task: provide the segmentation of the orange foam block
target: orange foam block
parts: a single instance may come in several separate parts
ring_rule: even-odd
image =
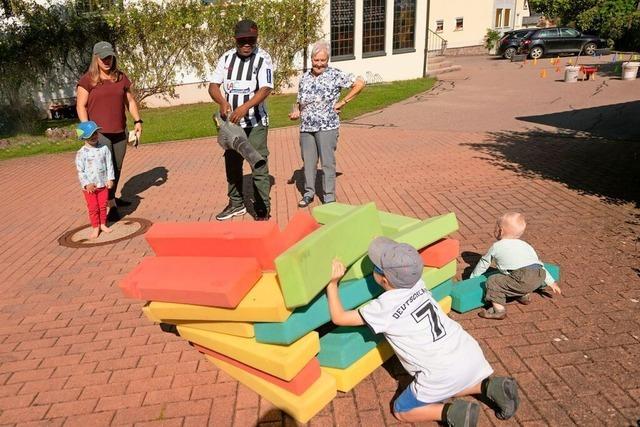
[[[280,238],[280,242],[281,252],[292,246],[299,241],[316,230],[321,226],[308,211],[299,211],[292,217],[282,232]]]
[[[259,263],[253,258],[221,258],[199,257],[147,257],[121,281],[120,287],[127,296],[139,299],[229,308],[235,308],[258,280],[262,274]]]
[[[257,259],[262,269],[267,270],[275,270],[274,259],[282,250],[281,233],[276,223],[272,221],[236,221],[232,222],[198,223],[157,223],[152,225],[144,236],[157,256],[214,257],[247,257]]]
[[[460,249],[460,242],[456,239],[448,238],[444,238],[430,245],[419,251],[425,266],[430,267],[440,268],[447,264],[458,256]]]
[[[257,369],[224,355],[197,344],[193,344],[195,348],[202,353],[237,367],[253,375],[261,378],[277,386],[294,394],[299,395],[303,394],[314,382],[318,380],[321,374],[321,370],[319,362],[316,357],[312,358],[298,374],[289,381],[284,380]]]

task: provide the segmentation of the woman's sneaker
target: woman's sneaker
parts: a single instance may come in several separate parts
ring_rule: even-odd
[[[506,420],[512,417],[515,413],[519,405],[518,386],[516,380],[510,377],[490,377],[486,385],[485,396],[497,406],[494,408],[496,417],[502,420]]]
[[[470,402],[459,399],[452,402],[446,413],[446,417],[443,421],[445,425],[453,427],[474,427],[477,425],[479,414],[479,405],[475,402]]]

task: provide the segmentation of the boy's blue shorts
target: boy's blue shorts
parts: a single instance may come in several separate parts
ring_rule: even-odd
[[[394,412],[398,413],[410,411],[410,410],[427,405],[429,403],[422,402],[418,400],[412,390],[411,383],[398,397],[394,402]]]

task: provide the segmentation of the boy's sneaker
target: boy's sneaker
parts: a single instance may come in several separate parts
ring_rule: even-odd
[[[519,405],[518,386],[516,380],[510,377],[490,377],[486,386],[486,397],[496,405],[495,414],[498,419],[506,420],[512,417],[515,413]]]
[[[230,203],[216,216],[216,220],[221,221],[229,219],[235,216],[245,215],[247,211],[245,205],[234,206]]]
[[[459,399],[452,402],[446,413],[446,419],[442,421],[448,426],[455,427],[474,427],[477,425],[479,413],[479,405],[475,402],[470,402]]]
[[[502,320],[506,318],[507,314],[506,309],[498,311],[492,307],[487,309],[486,309],[479,312],[478,315],[483,318],[487,319]]]
[[[522,296],[521,296],[516,299],[518,303],[525,305],[527,305],[531,304],[532,301],[531,300],[530,294],[526,294]]]

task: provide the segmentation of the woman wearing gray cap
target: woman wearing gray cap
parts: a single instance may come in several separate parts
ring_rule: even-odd
[[[118,69],[116,55],[112,45],[104,40],[94,45],[92,61],[86,74],[82,76],[77,85],[77,94],[76,109],[81,122],[91,120],[95,122],[102,128],[100,142],[108,147],[112,155],[115,173],[114,185],[109,191],[109,205],[111,209],[109,215],[113,219],[118,219],[115,196],[127,146],[126,121],[126,109],[128,109],[134,120],[134,126],[138,139],[142,131],[142,123],[136,102],[132,92],[132,83],[126,75]],[[119,199],[117,204],[123,206],[131,203]]]

